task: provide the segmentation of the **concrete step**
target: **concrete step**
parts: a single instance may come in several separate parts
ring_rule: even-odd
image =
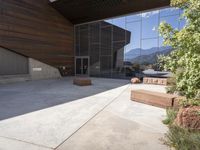
[[[31,79],[29,74],[24,74],[26,75],[3,75],[1,76],[0,74],[0,84],[14,83],[17,82],[29,81]]]

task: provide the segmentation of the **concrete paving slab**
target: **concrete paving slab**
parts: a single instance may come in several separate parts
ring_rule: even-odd
[[[165,118],[166,114],[166,110],[158,107],[148,105],[141,103],[135,102],[130,100],[130,94],[132,89],[147,89],[151,91],[157,91],[165,93],[165,88],[164,86],[154,85],[150,85],[139,84],[135,85],[132,85],[125,90],[117,99],[117,100],[112,103],[107,109],[108,110],[112,112],[114,114],[120,117],[125,118],[129,120],[137,122],[142,125],[149,127],[144,129],[151,129],[151,131],[155,129],[156,129],[156,131],[160,133],[165,133],[167,130],[167,128],[164,124],[163,126],[162,120]]]
[[[147,127],[142,125],[136,122],[125,119],[115,115],[108,111],[104,111],[90,122],[83,128],[77,132],[74,136],[69,139],[56,150],[114,150],[147,150],[145,149],[152,150],[167,150],[166,146],[162,145],[161,141],[158,140],[164,135],[161,133],[149,131],[151,130],[146,131],[142,129]]]
[[[97,150],[147,150],[169,150],[169,148],[164,145],[160,139],[163,138],[164,133],[167,131],[167,127],[161,123],[165,116],[165,110],[163,109],[131,101],[130,100],[130,92],[133,88],[139,89],[148,88],[152,90],[160,89],[163,93],[165,91],[162,86],[142,85],[132,85],[125,90],[121,95],[100,113],[96,117],[91,120],[77,132],[71,137],[59,146],[57,150],[68,150],[66,149],[75,150],[90,150],[88,149]]]
[[[126,85],[121,87],[110,90],[91,96],[83,98],[60,105],[33,112],[23,115],[15,117],[0,121],[0,135],[1,137],[17,139],[18,140],[43,146],[45,147],[54,148],[56,147],[77,130],[85,123],[103,108],[119,95],[128,85]],[[73,91],[78,95],[80,91]],[[21,106],[23,107],[23,103]]]
[[[98,78],[92,78],[93,85],[84,87],[73,85],[73,77],[66,77],[68,78],[63,78],[55,80],[44,80],[25,82],[14,84],[0,85],[0,120],[2,120],[10,118],[28,113],[47,108],[62,104],[86,97],[87,97],[107,91],[127,84],[129,82],[125,80],[106,79]]]
[[[42,146],[35,145],[33,144],[20,141],[12,139],[4,138],[0,137],[0,150],[51,150],[53,149],[46,148]]]
[[[6,85],[0,87],[0,150],[20,150],[24,149],[37,150],[48,150],[52,149],[65,150],[86,150],[90,149],[95,150],[122,150],[131,150],[135,149],[140,150],[168,149],[159,140],[168,129],[161,122],[165,115],[165,110],[151,106],[130,101],[130,93],[131,89],[144,89],[156,91],[165,92],[164,86],[146,85],[141,84],[137,85],[131,85],[126,83],[129,81],[123,80],[93,78],[93,86],[83,87],[73,86],[71,77],[66,79],[58,80],[49,80]]]

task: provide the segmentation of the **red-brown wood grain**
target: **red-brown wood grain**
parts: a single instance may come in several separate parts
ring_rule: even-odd
[[[74,51],[73,47],[74,37],[73,38],[74,29],[73,24],[65,18],[50,5],[48,0],[0,0],[0,46],[4,47],[27,56],[38,60],[45,63],[56,67],[63,66],[74,66]]]

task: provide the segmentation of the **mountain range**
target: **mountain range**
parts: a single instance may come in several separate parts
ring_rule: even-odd
[[[163,51],[169,49],[171,49],[171,47],[167,46],[168,47],[161,46],[163,47],[158,48],[160,47],[153,47],[149,49],[143,49],[139,48],[133,49],[129,51],[126,53],[125,52],[125,56],[126,60],[129,60],[137,57],[140,56],[140,52],[142,55],[147,55],[157,52],[159,49],[159,51]]]
[[[149,49],[139,49],[141,48],[130,50],[129,52],[125,53],[126,62],[127,61],[128,61],[132,63],[138,63],[142,64],[144,63],[148,63],[152,64],[156,62],[157,58],[157,55],[165,55],[169,54],[172,50],[172,48],[168,46],[169,47],[160,47],[158,52],[158,47],[154,47]],[[141,54],[140,56],[140,52],[141,50]]]

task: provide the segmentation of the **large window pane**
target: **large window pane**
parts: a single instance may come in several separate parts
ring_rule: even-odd
[[[158,49],[158,39],[156,38],[152,38],[154,39],[146,39],[142,40],[142,48],[141,46],[142,50],[147,51],[151,53],[152,52],[156,52]]]
[[[75,50],[76,56],[79,56],[80,54],[80,39],[79,41],[80,37],[80,31],[79,27],[76,27],[75,30],[75,41],[76,39],[75,46]]]
[[[153,11],[151,12],[147,12],[142,14],[142,36],[143,40],[145,38],[153,38],[158,36],[158,32],[157,32],[159,20],[158,15],[159,11]]]
[[[126,21],[127,23],[135,21],[141,21],[141,14],[133,14],[135,15],[130,15],[126,16]]]
[[[113,20],[112,24],[119,27],[123,29],[125,29],[125,25],[126,27],[125,22],[125,17],[121,17],[117,18],[113,19]]]
[[[100,59],[100,72],[102,77],[111,77],[111,68],[112,70],[111,65],[111,56],[101,56]]]
[[[125,30],[116,26],[113,26],[113,39],[114,43],[116,41],[125,41],[125,32],[126,34]]]
[[[180,9],[174,8],[167,8],[165,9],[161,9],[160,11],[160,15],[161,17],[165,16],[178,15],[179,15],[180,11],[179,13]]]
[[[112,76],[115,77],[123,77],[124,75],[124,48],[125,42],[113,42],[113,63],[112,61],[113,68],[113,72]]]
[[[105,22],[112,24],[113,24],[113,19],[109,19],[105,20]],[[105,24],[107,23],[102,23]]]
[[[80,30],[80,56],[87,56],[88,55],[89,47],[89,42],[88,31],[90,30],[87,29],[83,29],[85,30]]]
[[[91,44],[90,49],[90,74],[93,76],[99,76],[100,72],[100,59],[99,61],[100,57],[100,45],[98,44]]]
[[[94,44],[99,43],[100,39],[100,23],[94,23],[90,25],[90,40],[91,44]]]
[[[139,56],[140,55],[141,35],[141,22],[134,22],[132,23],[127,23],[127,27],[126,29],[131,32],[131,35],[130,42],[127,46],[126,44],[125,59],[127,61],[129,61],[135,57]]]
[[[148,39],[146,40],[142,40],[142,44],[141,55],[139,58],[140,58],[140,62],[142,70],[151,69],[157,70],[156,69],[157,66],[155,64],[157,61],[157,55],[159,54],[158,39]],[[137,57],[136,60],[138,59]]]
[[[179,29],[179,16],[177,15],[173,16],[163,17],[160,19],[160,22],[165,22],[169,24],[175,29]]]
[[[137,22],[135,22],[127,23],[127,30],[131,32],[130,44],[126,45],[125,58],[124,66],[125,70],[125,74],[127,77],[131,77],[135,76],[140,77],[140,63],[139,59],[141,51],[141,21]],[[137,60],[135,59],[138,58]]]
[[[174,15],[176,16],[169,16],[160,18],[160,22],[165,22],[169,24],[175,29],[179,29],[179,15]],[[163,43],[163,38],[161,37],[159,37],[159,47],[160,47],[159,49],[163,55],[164,53],[165,55],[169,53],[170,50],[171,52],[171,47],[167,46],[164,46]]]
[[[112,42],[112,27],[108,26],[110,27],[105,27],[101,28],[101,42],[100,44],[101,48],[100,52],[101,50],[101,55],[111,55],[112,47],[111,48]]]

